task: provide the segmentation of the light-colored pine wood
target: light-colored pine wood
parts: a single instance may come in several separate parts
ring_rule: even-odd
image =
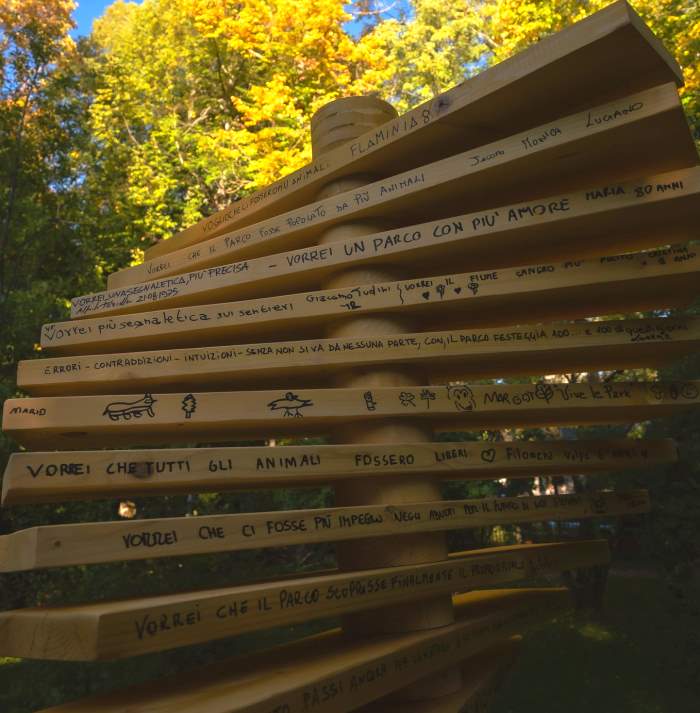
[[[363,570],[388,566],[422,564],[446,559],[449,551],[445,532],[428,532],[403,536],[371,537],[354,543],[340,542],[335,549],[340,570]],[[352,613],[342,618],[343,629],[356,636],[383,633],[399,633],[443,627],[455,623],[451,594],[444,592],[424,599],[418,611],[405,602],[388,610],[384,608]],[[339,505],[367,505],[391,502],[402,504],[441,499],[440,485],[431,476],[408,476],[394,478],[389,486],[384,479],[365,479],[361,482],[340,481],[335,484],[335,502]],[[393,444],[408,441],[429,443],[432,434],[429,429],[403,423],[385,422],[372,428],[351,424],[335,428],[330,438],[337,443],[364,443]],[[396,334],[412,331],[415,325],[410,318],[381,315],[367,318],[358,317],[341,324],[330,324],[325,337],[363,337],[379,334]],[[337,382],[339,386],[384,386],[415,385],[421,381],[416,372],[399,368],[390,370],[375,370],[361,374],[341,375]],[[352,284],[386,283],[400,274],[381,267],[340,272],[334,275],[322,286],[330,288],[346,288]],[[320,235],[319,244],[327,245],[354,238],[360,233],[370,234],[385,227],[386,222],[362,220],[334,225]],[[347,122],[341,113],[322,118],[311,139],[315,156],[334,139],[337,129],[347,133]],[[421,692],[421,698],[432,698],[453,693],[462,687],[461,672],[454,666],[426,684]],[[366,174],[348,176],[327,184],[319,194],[317,200],[331,198],[348,190],[363,191],[370,177]],[[406,699],[403,691],[396,696]],[[335,102],[344,105],[350,100]]]
[[[325,542],[348,541],[366,537],[400,535],[509,524],[631,515],[650,511],[650,502],[647,490],[625,491],[531,497],[492,497],[400,505],[373,505],[352,507],[122,521],[39,526],[0,536],[0,573],[50,567],[243,550]]]
[[[484,211],[517,201],[529,201],[592,185],[628,180],[642,175],[690,167],[697,163],[698,155],[674,84],[667,84],[588,109],[471,150],[323,199],[241,229],[203,242],[195,248],[184,248],[114,274],[109,287],[117,288],[190,271],[312,245],[326,229],[346,221],[381,219],[391,227],[453,215],[460,211]]]
[[[334,231],[344,221],[386,219],[389,224],[404,225],[406,221],[444,216],[453,211],[451,201],[466,200],[466,207],[494,208],[497,194],[502,201],[549,195],[556,188],[563,190],[583,184],[587,179],[609,183],[610,179],[630,176],[650,167],[660,170],[688,166],[697,161],[697,156],[688,135],[674,90],[669,86],[644,89],[650,85],[650,77],[662,74],[667,78],[677,68],[663,53],[658,52],[658,46],[625,5],[618,4],[605,17],[611,21],[614,16],[622,33],[612,32],[609,25],[596,46],[600,53],[605,47],[612,48],[608,40],[615,35],[617,53],[621,47],[621,37],[630,42],[637,49],[643,46],[647,51],[642,53],[649,63],[647,72],[638,67],[638,71],[646,74],[624,90],[643,90],[642,93],[617,99],[612,104],[579,114],[579,124],[585,119],[585,131],[571,119],[554,119],[537,130],[531,130],[519,136],[501,140],[508,132],[498,134],[498,126],[487,121],[487,133],[497,140],[487,146],[482,138],[480,148],[462,153],[461,158],[475,161],[475,166],[484,170],[474,171],[473,175],[458,174],[454,159],[460,156],[442,158],[461,149],[478,145],[475,143],[478,133],[453,123],[457,117],[456,107],[450,107],[449,94],[436,99],[435,113],[453,114],[449,130],[446,129],[447,122],[434,122],[429,109],[427,115],[423,114],[427,129],[413,134],[413,126],[409,126],[404,119],[403,133],[413,135],[410,153],[405,142],[399,147],[406,157],[400,169],[406,172],[396,174],[400,160],[391,163],[392,150],[400,145],[380,129],[363,149],[363,137],[357,138],[353,128],[338,126],[334,132],[324,130],[325,122],[333,124],[333,116],[322,110],[315,124],[314,169],[297,175],[298,181],[292,181],[305,189],[309,198],[313,195],[311,188],[317,189],[322,182],[348,180],[348,176],[369,175],[372,165],[378,165],[376,158],[383,154],[383,173],[374,176],[380,179],[368,188],[379,190],[377,197],[359,185],[348,195],[358,204],[340,208],[337,215],[329,215],[330,197],[320,196],[317,203],[299,207],[301,193],[295,190],[287,192],[288,185],[279,184],[279,191],[274,188],[258,194],[248,204],[250,211],[234,209],[225,216],[215,217],[206,224],[210,236],[229,228],[225,225],[233,213],[238,215],[238,225],[248,224],[245,228],[228,235],[230,241],[225,240],[226,236],[208,238],[195,248],[181,248],[189,241],[197,242],[196,231],[187,231],[179,238],[181,245],[161,246],[155,252],[162,255],[144,266],[128,270],[112,278],[112,285],[134,284],[133,280],[148,279],[150,274],[177,275],[193,268],[222,265],[232,259],[269,255],[271,251],[288,249],[289,246],[308,245],[326,230]],[[479,586],[479,581],[508,581],[531,574],[554,572],[563,568],[607,563],[607,552],[603,543],[579,543],[563,547],[563,545],[496,548],[487,553],[467,553],[460,558],[442,562],[428,562],[436,558],[429,556],[429,547],[417,559],[404,560],[401,554],[396,563],[410,562],[409,565],[385,570],[324,574],[295,580],[217,591],[168,596],[128,602],[97,603],[82,607],[57,607],[49,610],[0,613],[0,654],[4,645],[15,655],[35,655],[38,649],[43,657],[88,659],[129,656],[136,647],[136,653],[165,649],[217,638],[235,633],[337,614],[344,615],[374,609],[381,613],[379,619],[387,618],[389,631],[393,625],[399,630],[411,625],[408,608],[404,600],[420,599],[424,603],[418,608],[412,607],[416,628],[425,627],[430,616],[424,612],[428,606],[425,601],[436,601],[434,598],[442,593],[447,602],[449,593],[456,587],[445,580],[454,578],[443,569],[438,582],[429,579],[411,580],[409,584],[400,585],[410,589],[409,595],[397,593],[396,574],[416,575],[437,572],[439,568],[459,566],[460,587]],[[667,359],[682,353],[685,348],[700,341],[694,331],[695,325],[681,324],[666,320],[662,329],[659,322],[630,328],[628,322],[617,334],[620,343],[599,345],[595,358],[623,360],[619,365],[637,365],[635,359]],[[373,315],[382,311],[400,310],[405,305],[379,304],[358,307],[369,314],[366,332],[362,330],[364,316],[354,315],[349,328],[343,323],[336,324],[338,309],[329,308],[325,313],[323,309],[302,309],[307,294],[292,299],[299,303],[296,314],[305,313],[310,335],[317,336],[314,331],[328,322],[337,330],[332,336],[346,341],[340,348],[350,350],[363,349],[365,344],[350,343],[348,339],[361,340],[366,333],[371,337],[378,335],[378,339],[394,339],[398,348],[422,346],[414,340],[422,325],[414,321],[407,329],[403,317],[378,318]],[[428,364],[413,359],[348,360],[348,363],[334,364],[329,362],[329,374],[324,374],[323,383],[359,386],[361,383],[369,388],[405,384],[406,387],[429,382],[428,377],[415,379],[413,368]],[[595,451],[584,452],[593,447],[591,443],[564,446],[572,450],[564,450],[558,455],[568,461],[568,469],[575,467],[577,471],[588,472],[604,467],[600,464],[607,459],[618,464],[624,459],[629,464],[635,461],[671,460],[674,456],[672,444],[637,443],[598,444]],[[641,290],[634,292],[633,282],[608,287],[610,297],[626,287],[625,301],[614,303],[612,299],[605,299],[604,288],[597,290],[593,301],[611,308],[615,304],[616,310],[640,308],[647,306],[660,306],[660,289],[669,290],[662,299],[663,307],[681,304],[685,296],[695,288],[689,280],[680,291],[681,298],[675,288],[658,281],[653,285],[649,281],[646,286],[657,293],[655,298],[646,297]],[[511,367],[513,373],[528,373],[518,370],[537,363],[549,371],[554,363],[558,368],[578,368],[586,359],[592,359],[596,348],[591,341],[580,348],[580,353],[566,355],[567,348],[575,350],[572,344],[557,344],[552,351],[559,352],[551,361],[535,358],[544,354],[544,349],[512,350],[507,353],[513,363],[518,356],[522,356],[520,365]],[[417,433],[417,441],[427,434],[426,428],[400,423],[387,424],[385,427],[373,430],[372,424],[349,424],[338,431],[350,440],[369,434],[368,443],[396,441],[399,434]],[[165,394],[155,399],[149,392],[134,399],[122,398],[118,403],[110,402],[101,413],[101,416],[118,422],[128,416],[133,418],[155,418],[155,404],[167,397]],[[163,483],[158,470],[169,475],[191,470],[189,461],[162,461],[160,464],[140,460],[133,468],[128,465],[115,467],[128,473],[128,478],[149,481],[157,477],[159,486]],[[92,475],[91,465],[81,464],[79,460],[66,461],[63,467],[44,463],[40,467],[29,470],[33,480],[81,478],[83,475]],[[401,694],[405,698],[425,696],[425,687],[433,688],[442,679],[448,680],[445,690],[454,684],[454,676],[444,674],[446,667],[454,663],[454,659],[443,663],[437,668],[420,672],[426,677],[414,682],[410,690]],[[506,460],[551,461],[544,451],[520,451],[520,444],[506,445],[503,453],[490,448],[479,453],[485,463],[491,466],[503,454]],[[544,339],[569,339],[570,333],[564,334],[561,329],[571,330],[573,327],[547,325],[551,332],[530,332],[530,334],[486,335],[495,341],[535,341]],[[334,700],[326,711],[351,710],[388,692],[375,690],[361,700],[355,695],[347,701]],[[244,374],[242,382],[254,386],[265,383],[268,378],[276,380],[286,375],[276,366],[265,366],[261,382],[257,382],[258,374],[252,367]],[[295,327],[293,321],[280,321],[275,325],[273,319],[251,319],[250,322],[263,329],[257,335],[274,334],[278,339],[285,328]],[[551,314],[547,312],[538,318],[555,319],[562,300],[570,299],[573,304],[584,304],[586,290],[568,296],[548,292],[549,301],[558,303]],[[294,363],[291,366],[290,388],[298,389],[294,380],[298,375],[301,385],[312,384],[307,380],[311,369],[327,366],[324,362],[309,364],[305,376]],[[415,492],[407,496],[410,501],[421,488],[435,488],[434,468],[420,473],[420,480],[415,480]],[[252,705],[242,708],[246,703],[236,696],[237,709],[248,710],[250,713],[269,713],[269,701],[247,699]],[[196,394],[184,393],[180,395],[180,406],[188,421],[196,411]],[[455,328],[449,309],[442,309],[430,330]],[[434,701],[414,710],[441,711],[457,710],[460,705],[456,698],[452,709],[446,700]],[[358,490],[370,493],[374,487],[383,492],[382,480],[375,479],[376,472],[360,480]],[[493,360],[489,351],[466,355],[466,360],[473,359],[473,374],[480,375],[479,368],[486,368],[477,364]],[[368,129],[376,119],[364,116],[352,106],[346,109],[354,123]],[[444,451],[438,456],[434,453],[437,464],[464,458],[466,461],[470,455],[458,449],[453,452]],[[538,72],[537,81],[528,85],[546,87],[549,79],[554,79],[550,66],[544,63]],[[502,109],[509,103],[511,113],[513,97],[506,98],[504,86],[490,92],[490,100],[494,95],[502,97],[489,105],[491,110],[500,103]],[[352,165],[333,165],[334,149],[338,155],[350,148],[351,154],[358,154]],[[381,282],[391,281],[395,277],[407,277],[407,273],[373,267]],[[439,378],[452,378],[450,359],[458,360],[460,356],[450,355],[440,360]],[[351,576],[356,579],[344,595],[328,596],[334,590],[326,589],[326,596],[322,598],[321,587],[349,584]],[[569,99],[568,112],[590,106],[590,100],[577,92],[577,97]],[[87,305],[96,306],[97,312],[111,313],[101,297],[88,296]],[[530,117],[556,111],[556,100],[530,111]],[[527,300],[518,300],[519,314],[526,314],[532,321],[535,303],[527,305]],[[223,473],[232,463],[209,461],[208,472]],[[448,254],[448,249],[436,254],[433,266],[420,268],[430,270],[429,278],[439,274],[435,265]],[[27,536],[28,546],[40,546],[40,531],[18,534]],[[381,227],[371,222],[366,223],[366,229],[355,223],[355,229],[370,235]],[[381,585],[368,577],[384,577],[392,584],[387,588],[391,590],[385,597]],[[571,68],[582,61],[582,51],[568,57],[564,63]],[[410,476],[406,477],[406,467],[399,469],[403,489],[413,487]],[[257,607],[250,611],[239,597],[257,597]],[[510,133],[523,127],[513,128],[528,112],[518,112],[518,119],[503,119],[510,122]],[[439,166],[445,175],[438,177],[418,172]],[[499,304],[481,302],[480,309],[498,313]],[[129,647],[129,638],[134,636],[135,626],[140,643],[151,638],[146,644]],[[538,472],[561,472],[561,466],[544,464]],[[139,365],[130,355],[125,360],[126,362],[113,366],[132,368]],[[364,558],[370,553],[366,549],[356,561],[362,570],[368,569]],[[244,356],[251,358],[274,354],[274,350],[256,353],[254,350]],[[591,329],[604,330],[611,328],[586,326],[586,337],[598,337]],[[283,702],[274,711],[291,713],[294,708]],[[6,542],[0,542],[0,559],[11,551]],[[465,137],[466,146],[454,143],[448,134]],[[328,689],[315,690],[325,705],[328,698]],[[13,489],[10,476],[5,483],[10,482],[4,493],[10,503],[13,495],[8,495]],[[280,206],[286,201],[292,212],[279,216]],[[165,374],[168,392],[175,382],[172,374]],[[209,271],[207,277],[226,275],[227,270]],[[489,632],[496,628],[503,637],[502,622],[490,625]],[[374,151],[375,144],[384,143],[390,151]],[[115,392],[124,393],[124,384],[133,380],[133,372]],[[353,285],[343,277],[332,287]],[[258,222],[265,211],[278,216]],[[325,600],[337,598],[347,600],[339,606]],[[606,100],[619,96],[620,90],[603,95]],[[654,138],[653,150],[639,151],[639,145],[651,145]],[[584,312],[560,313],[566,317],[583,316]],[[277,597],[269,607],[265,592]],[[144,617],[137,623],[134,607],[146,607],[136,612]],[[283,468],[296,467],[296,461],[285,461]],[[187,375],[177,386],[188,389]],[[417,252],[406,258],[414,261],[422,260]],[[433,155],[423,150],[432,144],[436,152]],[[450,339],[433,342],[446,348]],[[389,460],[392,466],[403,461],[393,456]],[[310,707],[308,698],[298,700],[307,709]],[[420,168],[427,160],[442,159],[430,165]],[[338,147],[346,139],[351,139],[350,147]],[[57,458],[76,457],[75,454],[56,454]],[[631,344],[636,343],[637,355],[631,356]],[[275,683],[281,683],[279,669],[275,671]],[[621,60],[623,76],[629,59]],[[383,344],[369,345],[369,349],[383,349]],[[271,290],[280,295],[281,282]],[[357,585],[358,580],[369,587],[360,593],[361,585]],[[48,365],[59,368],[54,373],[63,374],[60,364]],[[118,311],[132,309],[123,302]],[[203,613],[210,617],[201,628]],[[262,310],[271,306],[270,302],[257,306]],[[413,192],[414,184],[428,183]],[[505,242],[497,246],[497,251],[504,252]],[[319,466],[312,457],[306,465]],[[33,492],[46,491],[42,483]],[[432,317],[430,310],[423,312],[423,318]],[[449,305],[456,312],[458,299]],[[387,200],[380,192],[384,191],[392,194]],[[268,202],[267,198],[276,195],[280,199]],[[508,475],[508,464],[499,474]],[[356,369],[352,377],[346,372],[350,368]],[[20,558],[21,563],[27,563],[26,553]],[[144,366],[152,365],[147,354]],[[372,448],[371,445],[357,445],[355,448]],[[409,314],[420,302],[405,310]],[[80,365],[79,369],[88,371],[89,365]],[[684,335],[676,340],[676,333],[685,331]],[[150,294],[146,289],[140,290],[144,297]],[[418,535],[429,543],[429,535]],[[363,278],[357,285],[372,282]],[[381,324],[386,324],[386,329],[374,329]],[[107,382],[99,380],[98,390]],[[237,384],[234,378],[225,387]],[[515,156],[516,149],[521,151],[520,159]],[[175,361],[178,357],[172,353],[168,357]],[[543,444],[534,444],[535,448],[546,448]],[[347,475],[344,476],[346,485],[351,486]],[[279,222],[280,218],[287,218],[287,224]],[[499,366],[498,363],[488,365],[488,369]],[[206,290],[198,291],[200,300]],[[156,289],[156,301],[162,296]],[[210,284],[207,300],[212,297]],[[533,103],[533,95],[528,96],[528,102]],[[298,404],[293,409],[308,408]],[[482,124],[485,118],[483,113],[479,116]],[[489,296],[498,300],[497,292]],[[161,488],[153,492],[170,492]],[[259,280],[252,289],[260,288]],[[629,225],[626,226],[631,233],[635,230]],[[251,670],[251,678],[259,675]],[[93,523],[94,526],[106,525],[106,523]],[[542,47],[550,48],[554,45],[543,44]],[[522,292],[510,292],[509,295],[522,294]],[[677,301],[663,302],[671,297]],[[396,549],[392,544],[387,553]],[[525,84],[515,84],[520,90]],[[228,341],[224,335],[220,344]],[[213,619],[225,619],[225,624]],[[234,274],[235,266],[227,272]],[[500,306],[503,315],[507,308]],[[238,334],[245,334],[246,326]],[[368,485],[371,478],[376,485]],[[295,586],[296,590],[290,591],[289,586]],[[479,299],[485,299],[484,290]],[[124,342],[124,348],[133,349]],[[47,499],[56,499],[55,493]],[[398,500],[400,508],[405,501]],[[366,409],[370,401],[364,400]],[[128,452],[130,457],[138,451]],[[367,465],[366,453],[362,457]],[[359,464],[355,453],[355,466]],[[596,249],[589,245],[592,254]],[[518,315],[509,318],[520,320]],[[560,72],[562,63],[556,65]],[[235,353],[225,358],[235,358]],[[291,400],[284,394],[285,402]],[[459,694],[464,699],[464,689]],[[238,598],[231,604],[231,597]],[[535,121],[523,125],[532,126]],[[566,157],[567,162],[557,160]],[[257,204],[263,213],[257,212]],[[316,279],[324,279],[319,273]],[[308,289],[311,285],[299,285]],[[44,457],[48,454],[32,454]],[[140,270],[145,277],[139,278]],[[265,460],[264,468],[270,467]],[[26,407],[18,402],[20,409]],[[405,447],[400,444],[393,449]],[[582,445],[584,450],[575,450]],[[340,502],[345,502],[341,493]],[[399,707],[401,710],[408,710],[406,707]],[[256,470],[260,467],[256,460]],[[364,501],[364,495],[358,499]]]
[[[700,381],[680,382],[612,382],[600,384],[562,384],[558,383],[384,387],[345,389],[326,389],[191,393],[153,393],[147,398],[118,395],[7,399],[4,404],[3,431],[27,448],[81,449],[119,445],[231,442],[236,439],[326,435],[347,425],[382,425],[388,418],[438,431],[525,426],[626,423],[673,415],[700,405]]]
[[[392,105],[374,96],[352,96],[339,98],[324,105],[311,117],[311,131],[313,158],[318,159],[335,148],[358,138],[369,131],[374,131],[383,124],[397,119],[397,111]]]
[[[543,264],[351,286],[236,302],[190,306],[125,315],[108,316],[43,325],[42,348],[57,354],[92,354],[124,350],[226,344],[255,339],[282,339],[324,335],[324,329],[356,318],[380,314],[412,319],[418,328],[458,328],[501,325],[639,311],[653,308],[686,307],[700,291],[700,256],[694,246],[681,246],[621,256]],[[700,221],[700,195],[697,214]]]
[[[498,688],[502,678],[513,664],[521,646],[522,636],[515,636],[507,639],[462,662],[460,667],[464,684],[459,692],[427,701],[406,701],[394,702],[389,696],[359,709],[354,713],[487,713]],[[426,684],[422,679],[415,682],[412,687],[419,689]]]
[[[597,441],[446,442],[390,445],[359,444],[355,445],[165,449],[112,451],[24,452],[11,455],[4,474],[2,500],[4,505],[120,496],[202,492],[242,489],[301,486],[357,478],[380,476],[391,479],[400,476],[429,474],[437,479],[454,480],[601,472],[643,467],[675,462],[677,458],[676,444],[670,440],[613,439]]]
[[[501,206],[496,210],[484,211],[411,225],[399,230],[379,229],[369,235],[361,223],[348,239],[334,244],[304,248],[161,279],[155,278],[142,284],[79,297],[73,300],[72,316],[85,319],[94,315],[144,311],[176,305],[199,304],[290,293],[318,288],[340,269],[376,265],[387,267],[400,266],[404,277],[432,276],[459,270],[473,272],[545,261],[575,260],[636,250],[695,238],[695,227],[700,219],[700,168],[696,167],[643,177],[631,182],[612,182],[535,201]],[[50,346],[52,335],[49,331],[42,340],[42,346]],[[82,324],[73,326],[79,334]]]
[[[454,598],[458,618],[454,625],[437,630],[351,641],[337,630],[245,657],[228,658],[204,668],[162,680],[86,698],[46,710],[42,713],[145,713],[176,711],[180,713],[307,713],[310,709],[323,713],[345,713],[462,660],[481,655],[514,633],[533,628],[566,608],[569,603],[568,591],[561,589],[514,589],[471,592]]]
[[[682,73],[678,65],[625,1],[620,1],[574,25],[539,41],[519,54],[484,71],[385,125],[381,131],[371,130],[358,139],[319,157],[311,163],[252,195],[238,201],[148,250],[148,259],[192,245],[211,237],[308,203],[324,183],[344,175],[368,172],[387,176],[412,168],[433,158],[439,158],[480,145],[612,98],[670,81],[682,84]]]
[[[62,357],[18,362],[18,386],[31,395],[107,394],[157,392],[177,392],[237,387],[264,388],[283,383],[289,389],[327,385],[344,372],[404,366],[428,370],[431,384],[457,379],[558,373],[563,371],[656,366],[693,351],[700,343],[700,317],[675,317],[668,318],[550,323],[486,329],[457,330],[381,336],[370,332],[368,336],[140,352],[121,354]]]
[[[121,658],[219,639],[238,634],[422,599],[433,595],[486,587],[575,568],[606,564],[610,557],[607,540],[516,546],[466,552],[441,562],[307,577],[282,581],[144,598],[69,606],[39,607],[0,612],[0,655],[57,660],[93,660]]]

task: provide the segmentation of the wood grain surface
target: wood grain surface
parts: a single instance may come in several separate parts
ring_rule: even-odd
[[[0,537],[0,573],[49,567],[208,553],[316,543],[355,540],[359,538],[487,527],[496,525],[632,515],[650,511],[650,502],[647,490],[624,491],[530,497],[489,497],[465,500],[446,500],[406,505],[375,505],[221,515],[37,526]]]
[[[570,602],[568,591],[561,589],[512,589],[470,593],[454,597],[457,621],[451,626],[435,630],[357,640],[346,638],[337,630],[246,657],[229,658],[186,674],[82,699],[46,710],[41,713],[124,713],[157,713],[174,710],[180,713],[306,713],[311,709],[323,713],[345,713],[453,664],[481,654],[516,633],[531,629],[566,608]]]
[[[330,574],[193,592],[69,606],[38,607],[0,612],[0,655],[57,660],[93,660],[121,658],[224,638],[242,633],[382,607],[387,617],[392,617],[388,605],[420,600],[433,595],[496,586],[526,578],[558,573],[568,569],[606,564],[610,557],[607,540],[594,540],[505,547],[465,552],[441,562]]]
[[[110,451],[21,452],[11,455],[4,474],[2,500],[4,505],[96,498],[301,486],[367,477],[387,478],[427,474],[442,480],[487,479],[541,475],[606,472],[671,463],[677,461],[677,448],[672,440],[609,439],[605,440],[493,442],[489,441],[387,444],[359,444],[312,446],[190,448]]]

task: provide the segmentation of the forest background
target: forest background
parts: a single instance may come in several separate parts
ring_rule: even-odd
[[[0,399],[16,395],[16,361],[41,355],[37,343],[42,323],[68,318],[69,297],[103,289],[108,273],[139,261],[146,247],[310,161],[309,120],[315,110],[335,97],[376,92],[403,112],[608,4],[607,0],[463,0],[359,1],[349,4],[334,0],[148,0],[138,4],[115,1],[95,23],[91,35],[72,39],[74,0],[0,0]],[[320,547],[96,566],[0,576],[0,610],[55,601],[83,601],[230,583],[246,572],[310,568],[332,561],[333,549]],[[628,473],[615,484],[650,487],[657,508],[635,534],[635,555],[660,570],[676,600],[693,616],[691,590],[700,559],[700,448],[697,441],[699,417],[683,416],[662,424],[641,424],[631,429],[596,429],[595,434],[673,436],[681,443],[681,463],[652,473]],[[14,671],[6,688],[0,685],[0,710],[18,713],[187,666],[233,649],[226,642],[105,666],[3,662]],[[684,68],[686,83],[681,96],[695,136],[700,140],[700,5],[694,0],[638,0],[633,5]],[[131,514],[142,517],[327,505],[330,493],[322,489],[136,500]],[[38,523],[118,519],[119,501],[0,510],[0,534]],[[498,491],[516,493],[530,483],[498,485],[452,484],[445,495],[468,497]],[[699,360],[689,359],[660,375],[678,378],[699,378]],[[494,531],[455,535],[455,547],[493,542]],[[562,436],[551,430],[519,431],[518,438]],[[0,443],[0,469],[15,446],[5,438]],[[506,433],[460,435],[464,438],[504,438]],[[603,477],[578,486],[607,485]],[[618,379],[615,372],[594,378]]]

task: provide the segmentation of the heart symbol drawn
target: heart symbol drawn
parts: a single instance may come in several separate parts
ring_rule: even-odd
[[[456,294],[460,294],[462,290],[462,288],[460,287],[457,287],[453,289]]]
[[[488,463],[493,463],[495,459],[496,455],[496,450],[493,448],[482,450],[481,455],[482,460]]]
[[[426,300],[428,300],[430,297],[430,292],[427,291],[422,293],[422,297]]]

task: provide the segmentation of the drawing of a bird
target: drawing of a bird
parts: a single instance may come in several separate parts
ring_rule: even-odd
[[[283,417],[302,417],[301,409],[314,405],[310,399],[303,399],[292,392],[287,392],[284,397],[269,402],[268,407],[272,410],[283,410]]]

